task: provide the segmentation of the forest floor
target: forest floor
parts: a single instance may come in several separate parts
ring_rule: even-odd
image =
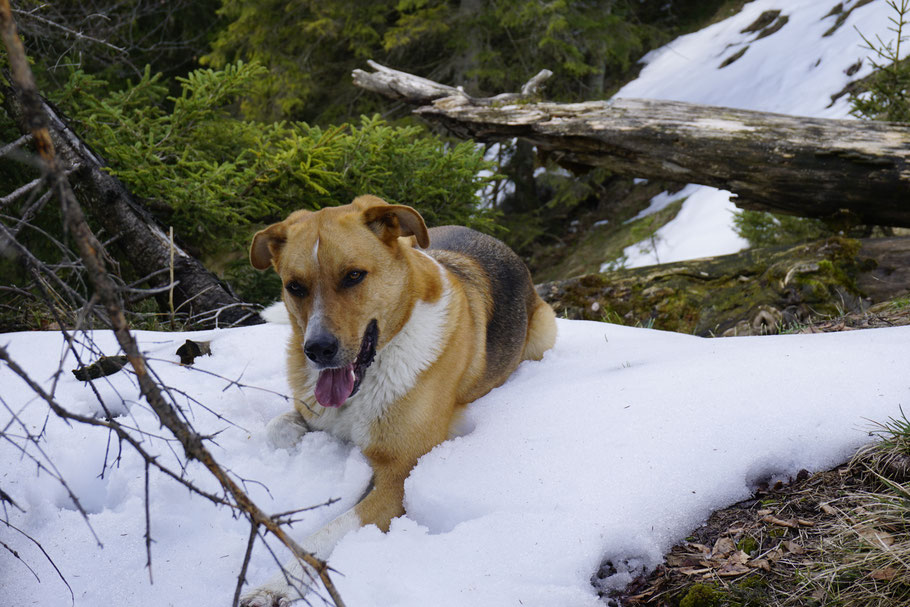
[[[621,595],[604,595],[607,604],[629,607],[765,607],[843,605],[907,606],[910,595],[910,567],[906,563],[910,515],[910,435],[910,423],[892,420],[873,433],[883,440],[859,452],[849,463],[812,475],[803,469],[795,479],[767,479],[756,487],[753,497],[713,513],[706,522],[666,555],[664,564],[630,584]],[[910,303],[904,298],[874,306],[865,312],[815,322],[798,329],[799,334],[910,325]]]

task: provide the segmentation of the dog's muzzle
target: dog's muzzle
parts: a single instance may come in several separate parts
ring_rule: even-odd
[[[339,407],[358,391],[366,370],[374,360],[378,338],[378,322],[374,318],[368,325],[363,336],[359,353],[353,362],[342,366],[320,369],[314,392],[317,401],[320,405],[328,407]],[[303,348],[307,357],[318,365],[332,364],[339,351],[338,339],[333,336],[325,335],[307,341]]]

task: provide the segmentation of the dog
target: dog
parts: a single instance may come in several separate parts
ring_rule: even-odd
[[[404,481],[419,458],[447,438],[462,408],[502,384],[523,360],[539,360],[556,340],[554,310],[538,296],[526,266],[515,253],[497,239],[458,225],[428,229],[421,215],[410,206],[389,204],[378,197],[365,195],[346,205],[314,211],[299,211],[255,234],[250,249],[250,263],[260,271],[273,267],[282,280],[284,301],[292,330],[287,349],[287,371],[296,409],[272,420],[266,428],[270,440],[276,447],[291,447],[308,429],[323,430],[360,448],[372,467],[373,481],[366,495],[352,508],[306,539],[302,546],[324,561],[344,534],[370,523],[387,532],[392,519],[403,514]],[[304,594],[297,585],[308,577],[297,560],[269,582],[245,595],[241,604],[251,607],[285,605]]]

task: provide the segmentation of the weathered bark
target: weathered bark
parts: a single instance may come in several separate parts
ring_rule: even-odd
[[[734,192],[738,207],[820,218],[839,218],[860,223],[910,227],[910,127],[894,123],[807,118],[670,101],[623,99],[570,104],[528,101],[526,96],[516,95],[477,100],[456,89],[369,62],[376,72],[354,71],[356,85],[419,106],[414,113],[445,126],[460,136],[485,141],[517,137],[526,139],[567,167],[600,167],[638,177],[708,185]]]
[[[113,245],[139,276],[148,276],[151,288],[163,287],[169,284],[171,260],[173,252],[174,308],[177,313],[189,316],[193,325],[201,326],[231,326],[263,323],[255,307],[238,299],[228,286],[205,268],[202,263],[171,241],[165,231],[149,213],[134,201],[124,184],[104,170],[104,161],[87,147],[50,105],[41,99],[43,110],[48,118],[48,129],[58,156],[66,166],[75,168],[68,177],[76,194],[91,216],[114,240]],[[2,90],[6,112],[27,132],[30,125],[24,124],[25,114],[18,98],[10,89]]]
[[[871,305],[905,295],[910,291],[910,238],[867,239],[860,241],[842,238],[833,239],[796,246],[752,249],[736,254],[590,275],[540,285],[537,292],[556,309],[557,315],[575,319],[602,320],[707,336],[775,333],[822,318],[864,311]]]

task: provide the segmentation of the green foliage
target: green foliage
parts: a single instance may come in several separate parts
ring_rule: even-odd
[[[126,182],[134,193],[150,202],[152,209],[164,209],[183,237],[200,246],[211,240],[233,241],[234,232],[253,223],[274,221],[294,210],[343,203],[362,193],[375,193],[390,201],[416,205],[430,222],[458,222],[489,230],[492,225],[490,214],[477,207],[476,191],[488,180],[476,174],[489,167],[478,148],[468,143],[451,146],[415,127],[392,127],[377,117],[364,117],[359,126],[345,125],[324,129],[301,123],[261,123],[234,119],[230,106],[265,70],[259,65],[238,63],[221,70],[197,70],[183,80],[180,97],[166,97],[166,88],[149,71],[136,85],[104,97],[98,89],[105,84],[77,70],[57,102],[67,106],[92,145],[103,152],[114,174]]]
[[[429,225],[456,223],[489,232],[496,232],[495,213],[479,207],[478,191],[495,178],[490,172],[494,165],[483,160],[482,149],[471,142],[448,144],[435,137],[425,136],[422,126],[392,127],[377,116],[362,118],[359,128],[351,127],[338,144],[341,154],[338,170],[340,179],[332,190],[333,198],[347,201],[360,194],[377,193],[390,202],[407,204],[417,207]]]
[[[452,146],[415,126],[393,127],[378,117],[363,117],[358,125],[345,124],[324,129],[301,122],[264,123],[238,119],[232,114],[237,102],[267,71],[257,64],[236,63],[219,70],[200,69],[179,80],[181,94],[170,97],[161,78],[147,71],[138,83],[113,93],[106,92],[106,83],[76,69],[57,100],[75,120],[87,141],[107,159],[111,171],[167,225],[173,225],[180,240],[208,261],[227,252],[245,251],[251,234],[257,226],[279,220],[292,211],[346,203],[359,194],[375,194],[392,203],[410,204],[421,212],[429,224],[456,223],[495,232],[494,212],[480,208],[478,193],[491,179],[490,164],[484,161],[481,148],[468,142]],[[256,288],[255,279],[242,279]]]
[[[255,93],[244,100],[246,114],[258,117],[291,117],[322,121],[345,118],[355,113],[376,111],[381,100],[359,94],[351,83],[350,73],[371,58],[403,70],[431,76],[437,80],[466,85],[472,93],[487,94],[515,90],[544,66],[558,74],[548,85],[548,95],[556,99],[602,97],[609,75],[625,70],[649,48],[668,37],[657,28],[636,18],[644,10],[641,2],[630,0],[597,0],[590,2],[499,0],[495,2],[452,0],[399,0],[336,2],[303,0],[224,0],[219,15],[230,24],[213,39],[212,50],[202,61],[217,67],[239,59],[260,62],[270,69],[259,81]]]
[[[822,221],[815,219],[775,214],[764,212],[744,210],[736,211],[733,219],[735,229],[740,236],[747,240],[752,247],[783,245],[789,245],[824,238],[832,235],[833,231]]]
[[[910,62],[901,59],[901,44],[907,41],[906,33],[910,14],[910,0],[887,0],[895,15],[888,17],[893,25],[889,29],[896,35],[893,40],[885,42],[879,36],[874,43],[864,36],[865,47],[874,54],[869,59],[875,71],[866,82],[865,91],[851,96],[851,112],[855,115],[869,119],[899,122],[910,122]]]

